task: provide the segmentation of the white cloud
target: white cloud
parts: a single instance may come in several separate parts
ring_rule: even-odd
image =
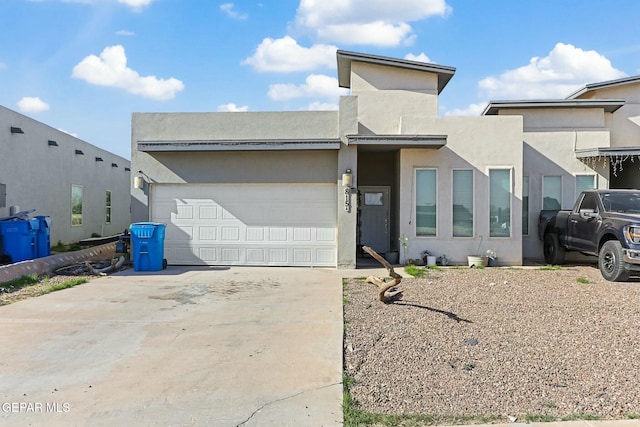
[[[408,23],[422,20],[432,16],[446,16],[451,10],[444,0],[396,0],[392,2],[385,0],[301,0],[297,13],[295,23],[298,28],[314,32],[321,39],[333,42],[386,46],[404,45],[411,44],[415,37],[412,33],[412,28]]]
[[[312,111],[334,111],[339,109],[339,105],[330,103],[313,102],[308,105],[307,110]]]
[[[230,17],[234,19],[244,20],[248,18],[247,14],[242,14],[234,10],[235,6],[234,3],[225,3],[221,5],[220,6],[220,10],[224,12]]]
[[[140,11],[144,8],[151,5],[155,0],[117,0],[118,3],[124,4],[129,7],[136,11]],[[66,3],[71,3],[92,4],[97,3],[104,0],[60,0],[61,2]],[[46,0],[27,0],[33,2],[43,2]],[[107,1],[117,1],[115,0],[105,0]]]
[[[243,106],[239,107],[234,103],[229,103],[227,104],[223,104],[218,106],[217,109],[218,112],[245,112],[249,110],[248,106]]]
[[[595,51],[585,51],[570,44],[557,43],[549,55],[543,58],[534,57],[530,60],[529,64],[503,73],[497,77],[487,77],[479,82],[479,87],[482,93],[492,99],[499,99],[564,98],[584,84],[626,77],[625,73],[614,68],[609,60]]]
[[[154,0],[118,0],[118,3],[121,3],[126,5],[136,11],[140,11],[145,7],[150,6]]]
[[[316,29],[318,37],[324,40],[329,40],[343,44],[373,45],[378,46],[397,46],[402,44],[409,45],[413,43],[415,37],[411,35],[412,29],[410,25],[404,22],[398,23],[389,23],[382,21],[377,21],[368,23],[356,23],[336,25],[327,25],[320,28]]]
[[[114,87],[124,89],[130,93],[157,100],[169,100],[174,98],[178,92],[184,90],[184,85],[181,81],[174,78],[160,79],[154,76],[141,76],[135,71],[127,67],[127,60],[124,48],[119,45],[104,48],[99,57],[92,55],[87,56],[73,68],[72,77],[83,80],[89,83],[101,86]]]
[[[43,101],[38,97],[23,97],[17,104],[20,111],[26,113],[38,113],[50,110],[50,105]]]
[[[471,104],[465,109],[455,109],[445,112],[444,116],[480,116],[486,107],[488,103],[484,102],[483,103]]]
[[[280,39],[265,38],[257,48],[253,55],[242,62],[242,64],[246,64],[258,71],[269,72],[284,72],[307,71],[313,70],[319,67],[335,68],[336,64],[336,56],[337,46],[318,44],[309,48],[305,48],[298,45],[297,41],[289,36],[286,36]]]
[[[123,36],[134,36],[135,34],[136,33],[126,30],[123,29],[116,32],[116,35]]]
[[[410,53],[406,55],[405,55],[404,59],[421,62],[428,63],[432,63],[431,59],[424,53],[422,51],[420,54],[416,55]]]
[[[299,85],[293,84],[274,84],[269,86],[268,95],[272,100],[279,101],[287,100],[297,98],[309,98],[314,97],[333,98],[348,94],[348,89],[338,88],[338,79],[324,75],[312,74],[307,77],[304,84]]]

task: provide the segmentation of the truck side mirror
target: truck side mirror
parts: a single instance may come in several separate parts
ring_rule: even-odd
[[[580,209],[579,212],[580,216],[585,219],[594,218],[598,217],[600,215],[593,209]]]

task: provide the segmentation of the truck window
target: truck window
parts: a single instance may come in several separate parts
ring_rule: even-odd
[[[597,211],[597,202],[594,194],[590,193],[586,193],[583,198],[579,207],[578,212],[581,210],[585,209],[589,209],[595,211],[593,212]]]

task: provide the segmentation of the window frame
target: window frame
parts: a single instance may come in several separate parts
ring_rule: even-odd
[[[414,215],[414,236],[417,238],[437,238],[439,233],[438,232],[438,196],[439,198],[438,189],[438,168],[432,167],[415,167],[413,176],[414,184],[414,199],[413,203]],[[417,202],[418,196],[418,175],[419,171],[434,171],[435,175],[434,189],[435,211],[435,225],[434,227],[435,231],[433,235],[418,234]]]
[[[575,194],[575,200],[576,200],[583,190],[578,190],[578,177],[583,177],[588,176],[593,178],[593,187],[586,190],[593,189],[597,189],[598,181],[598,175],[596,174],[592,174],[584,173],[582,174],[576,174],[574,175],[575,181],[575,186],[574,190]]]
[[[83,200],[84,186],[76,184],[71,184],[71,227],[83,227]],[[76,209],[76,198],[79,197],[79,214],[74,212]],[[79,191],[79,196],[76,195],[76,191]]]
[[[558,209],[562,209],[563,193],[563,175],[542,175],[541,180],[541,194],[540,192],[542,210],[545,210],[545,205],[544,201],[545,195],[545,178],[559,178],[560,180],[559,191],[560,189],[559,200],[559,205],[560,205]]]
[[[513,239],[513,204],[512,200],[514,192],[513,193],[514,177],[514,168],[511,166],[493,166],[487,168],[488,172],[487,174],[488,178],[488,201],[487,205],[488,209],[488,222],[489,238],[496,239]],[[509,176],[508,200],[509,206],[508,205],[509,213],[509,220],[508,235],[505,236],[501,235],[492,235],[491,219],[491,198],[492,200],[491,173],[494,171],[507,171]]]
[[[452,238],[457,239],[474,238],[476,231],[476,221],[475,208],[476,204],[475,195],[475,174],[474,169],[470,168],[453,168],[451,171],[451,206],[452,210],[451,217],[451,234]],[[455,190],[454,181],[455,172],[465,171],[471,173],[471,236],[455,236],[455,221],[453,209],[454,209],[454,188]]]
[[[529,215],[530,201],[530,177],[527,175],[523,175],[522,180],[522,197],[521,201],[522,219],[522,236],[530,236],[530,231],[529,221],[530,217]],[[525,203],[525,191],[526,193],[526,206]]]
[[[105,190],[105,224],[111,224],[112,222],[112,191],[110,190]]]

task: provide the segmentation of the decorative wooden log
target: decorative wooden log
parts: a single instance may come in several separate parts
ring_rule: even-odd
[[[386,282],[382,278],[371,276],[365,280],[369,283],[375,284],[378,288],[378,299],[386,304],[391,302],[399,296],[403,292],[399,290],[388,292],[391,289],[399,285],[401,281],[402,276],[395,272],[393,268],[386,259],[381,256],[371,248],[367,246],[363,246],[363,250],[369,254],[384,266],[393,280]]]

